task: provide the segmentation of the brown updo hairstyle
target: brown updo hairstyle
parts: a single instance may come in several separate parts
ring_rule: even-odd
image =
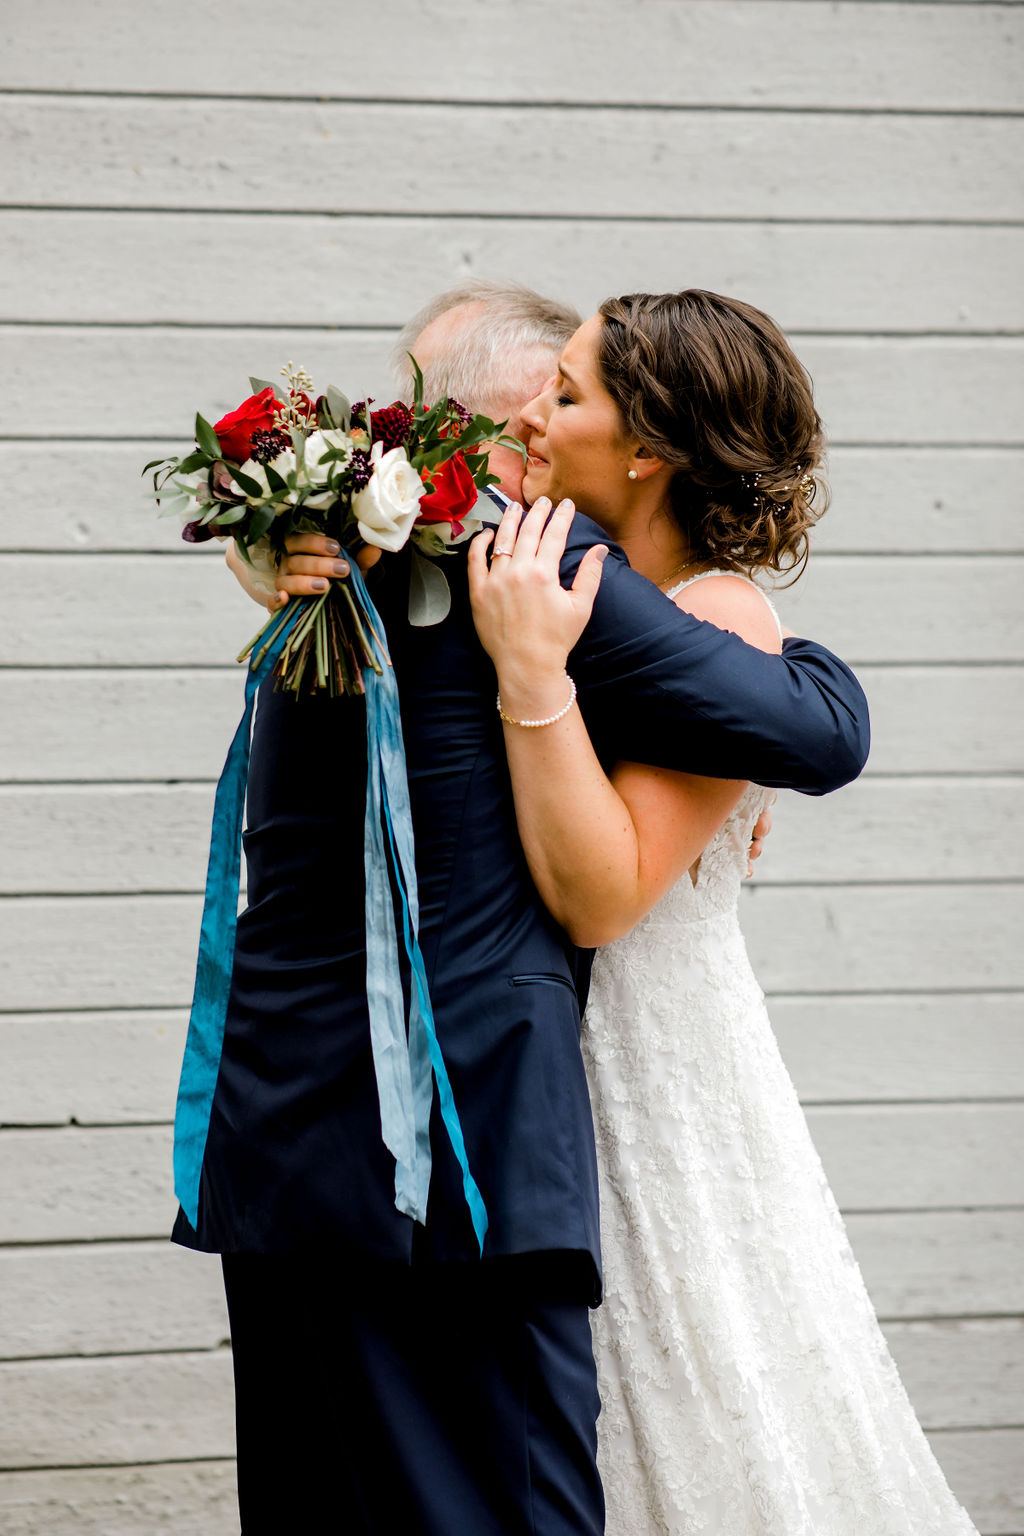
[[[599,343],[599,364],[604,383],[619,408],[627,433],[676,470],[671,486],[672,513],[687,538],[693,563],[736,570],[800,574],[808,558],[808,531],[827,507],[828,492],[821,475],[823,431],[807,373],[772,319],[749,304],[694,288],[669,295],[634,294],[607,300],[599,309],[604,322]]]

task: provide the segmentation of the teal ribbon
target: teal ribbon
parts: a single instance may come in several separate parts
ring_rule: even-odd
[[[395,1203],[398,1210],[425,1223],[431,1171],[430,1120],[435,1080],[442,1120],[461,1170],[463,1189],[481,1253],[488,1223],[485,1205],[468,1163],[463,1134],[434,1022],[425,966],[418,938],[419,910],[411,811],[396,678],[377,638],[384,630],[354,559],[350,556],[352,590],[382,672],[365,669],[368,772],[364,826],[366,988],[372,1052],[377,1082],[383,1140],[395,1159]],[[197,1225],[200,1178],[223,1043],[237,923],[241,837],[253,705],[257,688],[273,667],[303,607],[295,603],[286,610],[268,645],[250,661],[243,716],[233,739],[217,789],[195,988],[177,1103],[174,1150],[175,1192],[193,1228]],[[392,888],[398,891],[402,913],[403,942],[411,976],[409,1017],[407,1028]]]
[[[461,1125],[435,1027],[424,961],[418,938],[419,916],[411,809],[397,685],[393,669],[371,636],[383,673],[365,670],[368,772],[364,829],[364,860],[366,883],[367,994],[372,1049],[377,1080],[383,1140],[396,1159],[396,1208],[424,1223],[431,1171],[430,1124],[434,1080],[437,1084],[441,1118],[461,1170],[463,1189],[481,1254],[488,1223],[485,1204],[470,1170]],[[395,928],[392,879],[400,897],[404,946],[411,978],[408,1032],[404,1020],[404,1001]],[[377,635],[382,627],[354,559],[350,559],[354,592]]]
[[[257,689],[274,667],[289,634],[302,613],[302,605],[295,603],[284,609],[276,626],[254,648],[246,678],[243,714],[228,751],[216,792],[193,999],[179,1083],[175,1120],[173,1161],[175,1194],[194,1229],[197,1225],[200,1179],[222,1049],[235,946],[241,858],[241,833],[249,762],[252,717]]]

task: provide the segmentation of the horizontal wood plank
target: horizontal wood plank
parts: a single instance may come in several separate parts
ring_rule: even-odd
[[[1024,886],[993,883],[976,885],[870,886],[826,888],[749,887],[743,922],[754,969],[766,990],[802,993],[815,991],[864,992],[934,989],[1015,989],[1024,983],[1024,957],[1012,936],[1014,923],[1024,919]]]
[[[115,1354],[218,1348],[228,1337],[228,1328],[219,1260],[214,1256],[192,1253],[163,1240],[0,1248],[0,1290],[6,1302],[0,1314],[0,1359]],[[887,1320],[1008,1314],[1024,1311],[1024,1283],[1019,1258],[1024,1232],[1024,1211],[856,1213],[847,1219],[851,1240],[878,1314]]]
[[[819,798],[786,793],[775,803],[772,834],[754,875],[757,883],[834,882],[1024,878],[1024,787],[1017,776],[973,780],[968,790],[961,778],[894,778],[878,775],[859,779],[839,793]]]
[[[872,745],[868,773],[1019,773],[1024,759],[1024,718],[1011,702],[1018,697],[1023,677],[1016,668],[938,667],[864,667],[857,670],[870,702],[872,722]]]
[[[1018,117],[777,112],[693,111],[586,105],[577,107],[316,102],[42,95],[0,97],[0,146],[6,147],[4,201],[25,206],[164,208],[413,214],[745,218],[819,218],[977,221],[1021,218],[1024,200],[1016,170],[1024,154],[1024,123]],[[466,175],[462,156],[452,154],[452,145],[470,141],[478,165],[501,166],[501,175]],[[410,174],[410,144],[415,141],[417,164],[430,166],[429,177]],[[353,167],[370,165],[372,177],[353,176]]]
[[[161,1242],[90,1244],[0,1249],[0,1286],[5,1299],[0,1322],[0,1359],[215,1349],[227,1343],[229,1330],[219,1257],[184,1250],[165,1240]]]
[[[851,1211],[930,1210],[964,1207],[1019,1207],[1024,1201],[1020,1168],[1024,1145],[1024,1109],[1018,1104],[847,1106],[809,1109],[808,1122],[840,1205]],[[162,1237],[169,1232],[175,1209],[171,1188],[170,1126],[5,1130],[0,1133],[0,1244]]]
[[[456,100],[593,101],[707,105],[723,101],[755,107],[797,105],[1014,110],[1020,101],[1019,16],[994,5],[803,3],[784,0],[748,5],[739,0],[688,0],[685,5],[644,4],[637,15],[645,46],[623,47],[622,13],[617,0],[581,0],[568,11],[539,0],[469,0],[460,7],[457,30],[439,0],[384,0],[373,8],[375,45],[372,49],[322,48],[319,40],[337,26],[337,13],[326,0],[308,0],[301,28],[283,29],[272,0],[252,0],[246,10],[246,68],[238,73],[218,67],[237,47],[237,31],[226,16],[193,0],[181,0],[172,16],[156,10],[140,30],[131,0],[100,0],[85,13],[67,10],[60,0],[41,0],[3,32],[7,88],[270,95],[286,90],[295,96]],[[502,48],[500,73],[485,66],[502,39],[543,39],[543,46]],[[182,36],[203,36],[202,49],[182,51]]]
[[[1024,1310],[1024,1276],[1020,1262],[1021,1244],[1024,1240],[1024,1211],[1002,1210],[851,1214],[846,1218],[850,1239],[878,1314],[887,1319],[1019,1314]]]
[[[88,1360],[42,1361],[0,1364],[0,1467],[6,1470],[49,1466],[86,1466],[228,1457],[234,1453],[233,1395],[230,1350]]]
[[[945,1100],[1024,1097],[1024,995],[1014,992],[879,996],[770,996],[769,1009],[786,1064],[803,1099],[814,1102]]]
[[[1011,449],[964,449],[838,448],[830,453],[829,470],[834,502],[813,534],[813,551],[867,553],[1024,552],[1024,451]],[[152,504],[139,495],[145,486],[138,473],[143,462],[180,449],[180,442],[154,441],[147,443],[61,442],[0,442],[0,477],[10,480],[17,472],[46,476],[48,493],[29,519],[9,518],[0,526],[0,550],[97,552],[132,551],[181,552],[178,523],[153,516]],[[194,557],[223,558],[222,546],[214,541],[193,549]]]
[[[0,1244],[105,1239],[168,1238],[177,1208],[173,1195],[171,1126],[49,1130],[5,1130],[0,1133],[0,1166],[5,1174],[0,1196]]]
[[[435,218],[18,210],[0,213],[0,319],[18,321],[391,327],[402,324],[433,292],[477,274],[514,274],[519,281],[569,300],[587,315],[609,294],[643,286],[652,292],[694,286],[737,295],[769,311],[787,331],[1004,332],[1024,329],[1024,298],[1016,275],[1024,264],[1024,229],[943,225],[672,222]],[[302,270],[304,282],[269,284],[239,281],[238,249],[260,249],[262,266],[277,272]]]
[[[855,666],[870,662],[983,662],[1024,660],[1024,615],[1013,556],[980,556],[968,562],[957,556],[934,555],[886,558],[852,555],[835,558],[822,553],[795,586],[774,595],[784,623],[798,633],[815,636]]]
[[[909,1396],[924,1428],[933,1430],[993,1427],[1019,1427],[1020,1406],[1024,1384],[1024,1318],[982,1320],[976,1319],[886,1324],[884,1331]]]
[[[772,835],[755,875],[758,885],[946,880],[1024,879],[1024,800],[1019,779],[1008,776],[974,780],[968,793],[961,779],[877,777],[860,779],[841,794],[822,797],[787,795],[775,805]],[[201,891],[204,887],[213,803],[212,784],[0,787],[0,826],[3,830],[4,857],[0,872],[0,894],[49,894]]]
[[[193,560],[191,551],[157,557],[145,555],[9,554],[3,558],[9,621],[0,635],[0,665],[105,666],[229,664],[266,617],[216,560]],[[796,587],[775,594],[782,621],[798,633],[814,636],[855,665],[873,662],[1024,662],[1024,606],[1020,601],[1024,557],[981,556],[966,562],[955,556],[892,557],[822,555]]]
[[[6,1536],[143,1536],[172,1531],[177,1536],[237,1536],[239,1527],[233,1458],[130,1467],[68,1469],[58,1468],[0,1473],[0,1521]]]
[[[947,1208],[981,1206],[1019,1206],[1024,1203],[1024,1105],[980,1104],[809,1107],[807,1121],[835,1195],[843,1211]]]
[[[0,1013],[0,1056],[6,1067],[0,1077],[0,1126],[32,1126],[70,1124],[95,1125],[165,1121],[173,1116],[188,1016],[188,1008],[139,1011],[124,1009],[92,1013]]]
[[[364,392],[383,399],[394,395],[386,364],[393,331],[144,327],[0,326],[0,338],[11,388],[0,405],[0,437],[169,438],[185,451],[197,407],[212,420],[238,405],[250,374],[274,378],[287,358],[302,362],[318,383],[335,382],[353,397]],[[817,399],[833,443],[912,446],[936,443],[1013,446],[1024,442],[1024,341],[1018,338],[809,336],[797,334],[791,339],[814,379]],[[105,415],[96,411],[96,399],[115,402]],[[134,493],[141,483],[134,469],[128,477]]]
[[[743,922],[755,970],[766,990],[792,993],[921,991],[938,989],[1010,991],[1024,986],[1024,956],[1015,940],[1023,914],[1024,886],[994,882],[986,884],[825,887],[749,887]],[[9,1011],[187,1006],[191,993],[202,900],[192,895],[0,898],[0,992]],[[800,933],[801,944],[782,943],[780,936]]]

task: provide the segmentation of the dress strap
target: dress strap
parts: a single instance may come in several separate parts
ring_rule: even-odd
[[[765,591],[749,577],[741,573],[722,569],[713,569],[700,572],[676,584],[664,594],[672,600],[683,590],[694,583],[711,576],[730,576],[745,582],[756,590],[770,609],[779,633],[780,641],[783,637],[783,627],[775,605]]]

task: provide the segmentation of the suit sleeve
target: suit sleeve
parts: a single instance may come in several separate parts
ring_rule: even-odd
[[[786,640],[781,656],[764,653],[737,637],[685,612],[632,569],[614,544],[605,565],[591,622],[569,660],[584,717],[599,755],[606,761],[624,759],[716,777],[748,779],[764,785],[823,795],[855,778],[866,761],[869,745],[869,716],[864,692],[848,667],[824,647],[805,639]],[[568,585],[587,546],[607,539],[587,520],[577,516],[562,566],[562,581]]]

